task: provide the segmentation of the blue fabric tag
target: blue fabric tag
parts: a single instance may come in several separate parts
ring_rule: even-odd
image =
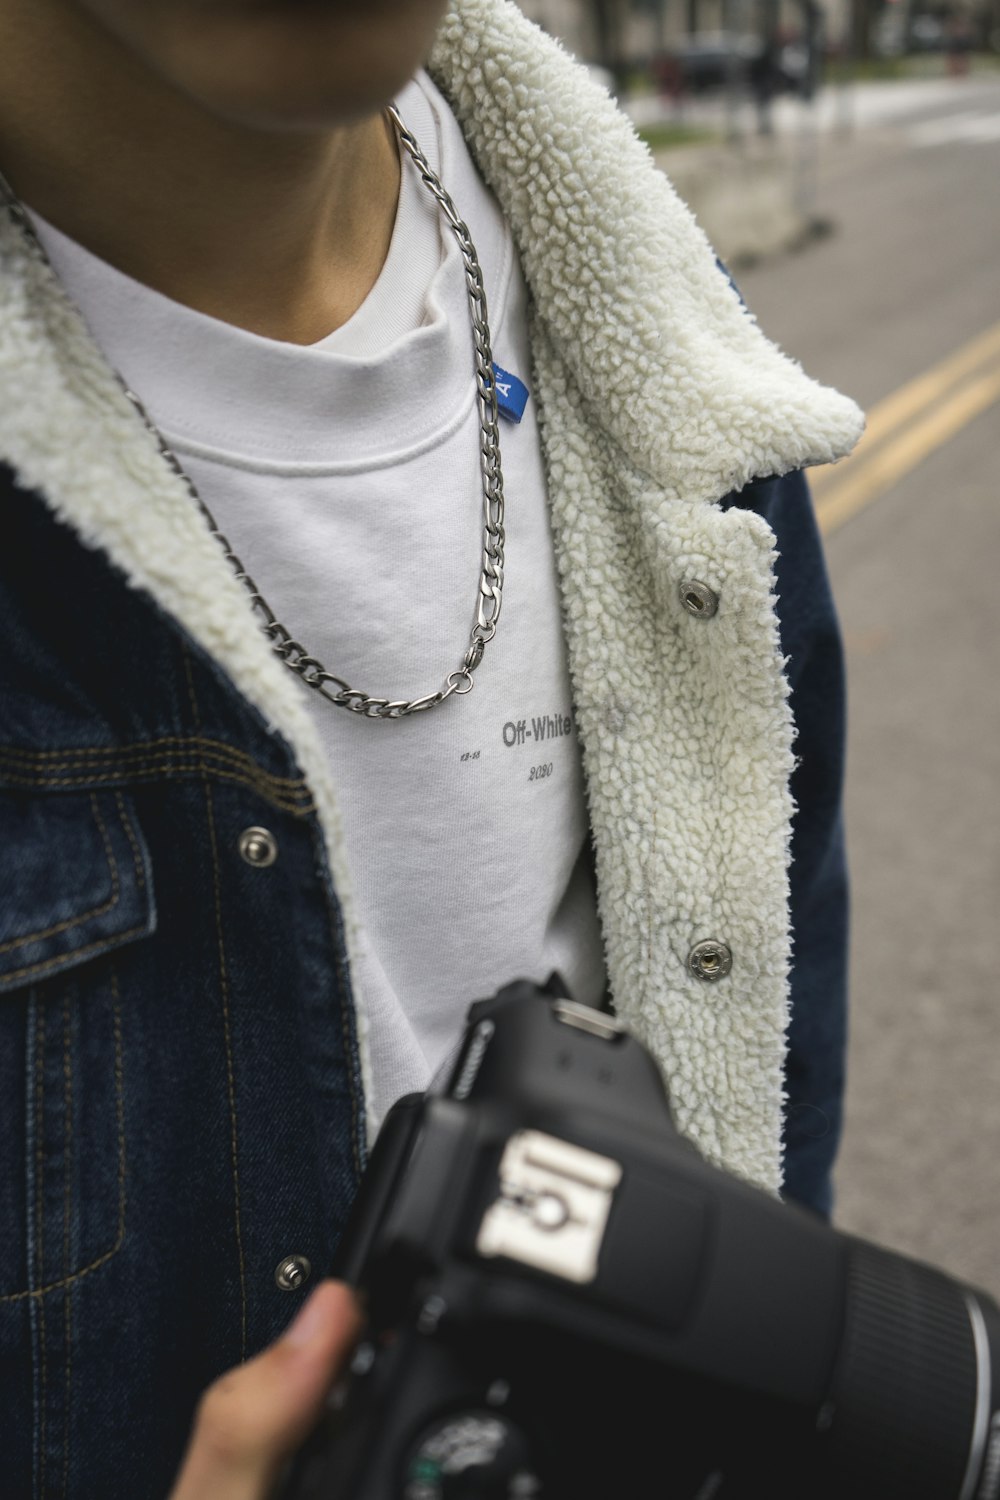
[[[494,363],[493,368],[496,384],[498,414],[508,420],[517,423],[521,421],[529,396],[528,388],[515,376]]]

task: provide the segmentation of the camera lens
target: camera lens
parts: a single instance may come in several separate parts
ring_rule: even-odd
[[[496,1412],[470,1410],[444,1415],[423,1431],[411,1450],[403,1474],[401,1500],[543,1500],[543,1485],[533,1465],[526,1437],[518,1427]]]
[[[980,1500],[997,1493],[986,1481],[974,1483],[987,1460],[991,1418],[999,1403],[991,1369],[998,1356],[996,1340],[1000,1325],[993,1302],[940,1272],[860,1241],[850,1244],[846,1300],[840,1355],[828,1401],[819,1420],[817,1457],[833,1495],[844,1493],[849,1485],[857,1498],[897,1492],[911,1500],[941,1500],[975,1495]],[[818,1493],[829,1493],[818,1476]]]

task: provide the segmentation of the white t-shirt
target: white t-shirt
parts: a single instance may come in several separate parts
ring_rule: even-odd
[[[349,323],[309,348],[265,339],[188,309],[127,278],[35,217],[51,260],[109,359],[141,398],[279,619],[329,670],[370,695],[406,700],[434,691],[461,662],[475,615],[483,540],[478,418],[468,296],[458,244],[404,151],[400,201],[388,257],[376,285]],[[304,688],[339,788],[346,842],[363,934],[360,970],[354,976],[368,1010],[377,1120],[401,1093],[422,1089],[459,1038],[468,1004],[516,977],[542,979],[558,968],[576,998],[597,1005],[605,987],[579,754],[565,656],[538,432],[531,400],[520,424],[501,423],[501,453],[507,505],[503,610],[470,692],[413,717],[384,722],[351,714]],[[398,108],[469,226],[484,272],[495,360],[530,384],[525,288],[509,231],[474,167],[452,112],[422,72],[398,97]]]

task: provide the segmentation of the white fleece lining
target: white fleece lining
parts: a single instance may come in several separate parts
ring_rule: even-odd
[[[772,1190],[780,1183],[780,1133],[789,951],[787,908],[792,730],[772,599],[773,535],[756,514],[667,499],[605,439],[594,438],[581,397],[555,376],[548,381],[543,435],[564,591],[569,649],[596,851],[600,907],[611,987],[617,1009],[664,1066],[678,1125],[714,1161]],[[735,957],[730,977],[714,982],[697,980],[686,970],[690,948],[709,937],[727,942]],[[718,613],[708,620],[692,617],[681,604],[680,584],[693,578],[710,585],[719,595]],[[540,371],[552,355],[538,329],[533,342]]]
[[[765,340],[718,270],[704,237],[603,92],[506,0],[458,0],[443,24],[431,65],[512,225],[534,300],[534,395],[540,409],[597,861],[609,970],[617,1006],[665,1067],[679,1123],[711,1158],[773,1190],[780,1179],[781,1070],[787,1012],[787,859],[791,728],[772,597],[773,537],[760,518],[714,505],[732,486],[848,452],[862,425],[854,403],[815,384]],[[145,588],[211,655],[292,749],[314,795],[353,958],[358,935],[334,787],[301,693],[254,623],[243,591],[178,476],[165,463],[72,306],[8,217],[0,213],[0,455],[89,546],[103,549],[134,586]],[[684,967],[690,946],[704,937],[723,938],[734,950],[733,973],[715,985],[693,980]],[[720,591],[719,613],[696,621],[678,604],[677,583],[693,575]],[[365,1095],[370,1096],[366,1016],[357,1014]]]
[[[528,21],[510,0],[455,0],[438,34],[429,69],[455,111],[478,165],[503,206],[519,248],[525,275],[556,352],[565,359],[596,424],[607,430],[635,464],[650,471],[672,496],[713,501],[752,479],[843,456],[859,437],[863,419],[854,402],[804,377],[799,366],[768,342],[721,274],[705,235],[606,92],[553,40]]]

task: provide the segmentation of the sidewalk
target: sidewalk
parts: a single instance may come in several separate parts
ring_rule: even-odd
[[[829,228],[818,212],[815,200],[816,143],[789,138],[748,136],[737,142],[663,148],[653,151],[654,160],[695,214],[721,259],[734,269],[777,253],[800,248]]]
[[[627,101],[624,107],[638,128],[680,125],[716,135],[709,144],[684,144],[653,149],[654,159],[695,213],[721,258],[735,268],[802,245],[830,230],[818,191],[819,155],[832,142],[872,128],[900,126],[907,120],[944,110],[961,98],[969,86],[969,79],[926,79],[824,86],[811,106],[790,97],[775,99],[772,112],[773,135],[758,135],[755,109],[748,97],[740,101],[734,121],[727,117],[725,101],[719,96],[686,100],[682,113],[653,95]],[[738,130],[738,139],[725,139],[732,124]]]

